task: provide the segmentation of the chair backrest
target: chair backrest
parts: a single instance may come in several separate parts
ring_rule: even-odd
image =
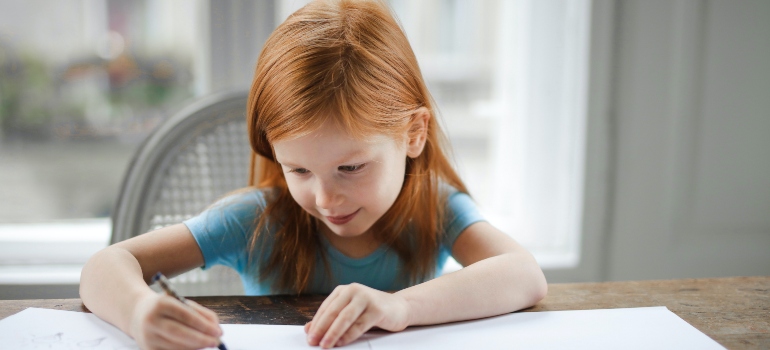
[[[144,142],[135,155],[125,175],[116,207],[112,216],[113,228],[111,243],[115,243],[155,229],[180,222],[197,214],[227,193],[247,185],[251,152],[246,131],[247,92],[225,92],[207,96],[197,100],[184,108],[167,120]],[[238,275],[232,270],[218,265],[208,270],[196,269],[171,279],[178,291],[184,295],[234,295],[243,294],[243,288]]]

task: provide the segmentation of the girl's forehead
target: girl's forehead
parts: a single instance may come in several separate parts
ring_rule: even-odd
[[[292,135],[274,141],[273,144],[288,141],[303,140],[307,142],[316,139],[330,139],[352,143],[366,143],[375,144],[397,139],[392,135],[387,134],[384,132],[357,132],[351,127],[346,127],[339,122],[328,118],[313,128],[302,131],[298,131]]]
[[[383,152],[390,153],[401,148],[396,139],[389,135],[382,133],[367,135],[363,137],[356,137],[343,128],[332,123],[325,123],[318,128],[298,137],[288,138],[273,142],[273,146],[278,162],[304,162],[310,160],[331,160],[335,161]]]

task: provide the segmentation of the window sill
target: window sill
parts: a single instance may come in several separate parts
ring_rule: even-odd
[[[30,224],[0,224],[0,285],[21,284],[25,285],[46,284],[78,284],[82,267],[93,254],[108,245],[111,232],[111,222],[109,218],[79,220]]]

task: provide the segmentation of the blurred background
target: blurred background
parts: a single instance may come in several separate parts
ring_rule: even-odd
[[[643,1],[639,0],[390,0],[392,6],[410,40],[451,141],[459,171],[490,221],[533,251],[551,282],[626,280],[770,274],[770,0],[708,0]],[[109,242],[112,213],[122,179],[134,153],[149,134],[169,116],[195,98],[219,91],[248,89],[261,45],[280,22],[308,1],[296,0],[58,0],[0,1],[0,299],[76,296],[80,268],[88,257]]]

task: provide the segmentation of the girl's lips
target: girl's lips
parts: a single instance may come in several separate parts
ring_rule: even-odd
[[[333,224],[338,225],[342,225],[352,220],[360,210],[361,209],[359,209],[349,215],[332,217],[327,216],[326,219]]]

